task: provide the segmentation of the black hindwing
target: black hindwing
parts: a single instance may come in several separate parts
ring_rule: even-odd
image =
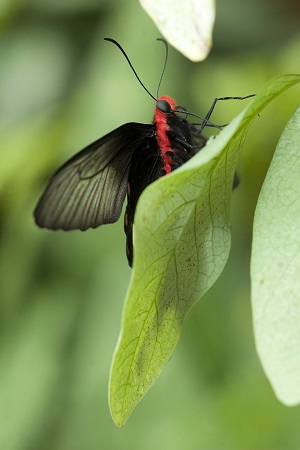
[[[124,220],[124,229],[126,236],[126,252],[129,265],[132,266],[133,256],[133,226],[136,208],[140,196],[144,189],[163,175],[163,165],[160,150],[155,135],[146,141],[141,142],[136,148],[133,154],[128,179],[128,186],[127,205]]]

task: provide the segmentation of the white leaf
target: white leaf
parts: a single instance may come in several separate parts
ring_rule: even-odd
[[[295,405],[300,403],[300,227],[300,185],[299,181],[300,167],[300,106],[289,122],[279,142],[262,189],[259,198],[255,214],[251,266],[253,315],[255,336],[257,349],[264,369],[279,400],[287,406]]]
[[[215,17],[215,4],[214,0],[140,0],[140,3],[155,23],[158,28],[168,42],[192,61],[200,61],[205,59],[210,50],[212,41],[212,33]]]

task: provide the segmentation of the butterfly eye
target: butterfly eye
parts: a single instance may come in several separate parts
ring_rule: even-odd
[[[169,103],[165,100],[158,100],[156,104],[156,108],[160,111],[164,113],[169,113],[171,111],[171,107]]]

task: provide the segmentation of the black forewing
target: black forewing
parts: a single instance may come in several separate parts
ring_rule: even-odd
[[[145,146],[153,131],[152,125],[135,123],[128,123],[118,128],[90,145],[74,156],[61,166],[51,177],[40,199],[34,212],[36,223],[41,227],[52,229],[62,229],[66,230],[94,228],[103,224],[116,222],[119,218],[126,193],[128,177],[132,156],[136,148],[145,141]]]
[[[201,150],[206,144],[207,143],[207,139],[199,133],[196,127],[192,124],[188,122],[186,122],[189,128],[190,132],[191,139],[195,154]]]
[[[184,164],[186,162],[205,146],[207,140],[202,135],[197,132],[197,128],[191,123],[184,119],[179,117],[176,113],[171,113],[168,119],[169,130],[166,132],[169,138],[170,144],[172,151],[170,154],[172,161],[171,167],[172,171]]]

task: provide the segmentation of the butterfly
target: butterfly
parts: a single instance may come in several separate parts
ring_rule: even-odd
[[[55,230],[84,230],[115,222],[119,219],[126,196],[127,202],[124,220],[124,229],[126,236],[126,252],[129,265],[133,265],[133,229],[135,212],[139,198],[144,189],[159,178],[169,174],[190,159],[205,146],[206,140],[201,133],[205,126],[223,127],[211,123],[209,119],[216,102],[221,99],[215,99],[209,111],[198,128],[186,119],[189,115],[200,117],[175,104],[175,100],[168,96],[154,97],[142,83],[122,47],[113,39],[105,38],[119,47],[143,87],[156,102],[152,124],[128,123],[122,125],[94,142],[69,159],[55,171],[49,180],[34,211],[35,222],[39,227]],[[167,55],[167,45],[164,40],[166,47],[166,57],[162,77],[166,65]]]

